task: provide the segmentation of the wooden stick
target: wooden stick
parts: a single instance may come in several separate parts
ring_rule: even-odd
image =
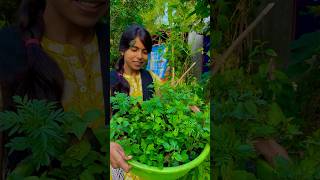
[[[182,80],[186,75],[196,64],[196,62],[195,62],[187,69],[186,73],[185,71],[184,73],[179,79],[176,84],[177,85],[181,82],[179,81],[183,81]]]
[[[175,81],[174,79],[175,77],[175,71],[174,73],[175,69],[176,68],[172,67],[172,73],[171,86],[173,86]]]
[[[175,71],[174,64],[175,66],[174,62],[175,64],[174,59],[174,47],[172,47],[172,56],[171,56],[174,63],[173,62],[172,69],[172,73],[171,86],[173,86],[175,81]]]
[[[224,54],[215,61],[217,62],[212,64],[213,68],[213,75],[214,75],[218,72],[220,68],[224,63],[225,61],[235,48],[245,39],[248,35],[257,25],[268,13],[273,7],[276,4],[274,3],[269,3],[261,12],[257,18],[247,27],[245,31],[240,34],[240,35],[231,45],[231,46],[223,53]]]

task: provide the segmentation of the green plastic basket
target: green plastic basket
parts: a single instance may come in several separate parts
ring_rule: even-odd
[[[140,177],[141,179],[146,180],[174,180],[184,176],[185,175],[192,169],[196,167],[202,163],[208,155],[210,151],[210,147],[207,143],[204,149],[200,155],[195,159],[185,164],[179,166],[173,167],[166,167],[161,169],[156,167],[146,165],[133,160],[131,160],[128,162],[132,167],[131,171],[130,172]]]

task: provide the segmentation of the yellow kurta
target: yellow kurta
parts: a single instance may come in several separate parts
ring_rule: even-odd
[[[41,44],[44,50],[50,57],[56,61],[63,73],[65,78],[64,91],[62,100],[62,104],[65,110],[69,111],[72,110],[82,114],[88,110],[92,108],[97,108],[104,112],[104,106],[103,97],[101,72],[100,61],[100,57],[97,38],[96,35],[91,42],[81,47],[76,47],[72,45],[68,44],[63,44],[49,39],[45,37],[42,39]],[[90,125],[93,128],[104,125],[104,117],[100,117],[102,118]]]
[[[142,81],[140,73],[136,74],[138,75],[132,76],[128,75],[124,73],[123,76],[128,82],[130,87],[130,96],[137,97],[143,97],[142,85]],[[151,71],[149,71],[152,77],[154,82],[156,83],[160,83],[161,81],[159,77]]]

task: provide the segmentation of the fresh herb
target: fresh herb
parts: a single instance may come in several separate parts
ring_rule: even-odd
[[[165,84],[155,89],[162,95],[154,97],[147,101],[142,101],[133,97],[129,97],[125,94],[121,93],[117,93],[114,97],[111,97],[111,102],[114,110],[119,110],[112,118],[111,123],[111,140],[117,142],[123,146],[127,154],[133,155],[133,159],[145,164],[158,167],[168,167],[177,166],[193,160],[200,154],[204,147],[209,141],[210,134],[209,129],[209,110],[207,105],[203,103],[199,97],[195,93],[194,86],[188,85],[179,85],[173,89],[169,84]],[[197,105],[201,108],[202,112],[192,112],[188,106]]]

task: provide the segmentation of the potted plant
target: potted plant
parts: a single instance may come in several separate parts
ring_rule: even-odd
[[[113,116],[110,123],[111,131],[111,141],[114,141],[122,145],[126,153],[133,156],[133,160],[128,161],[133,166],[131,172],[145,179],[176,179],[183,176],[190,170],[198,165],[206,158],[209,153],[209,139],[210,135],[209,126],[209,108],[199,97],[196,93],[201,92],[196,84],[187,85],[183,84],[172,88],[169,84],[165,84],[155,89],[162,95],[157,95],[147,101],[142,101],[141,99],[127,96],[126,94],[120,93],[111,98],[113,109],[117,111]],[[198,105],[202,111],[194,112],[190,109],[190,106]]]

